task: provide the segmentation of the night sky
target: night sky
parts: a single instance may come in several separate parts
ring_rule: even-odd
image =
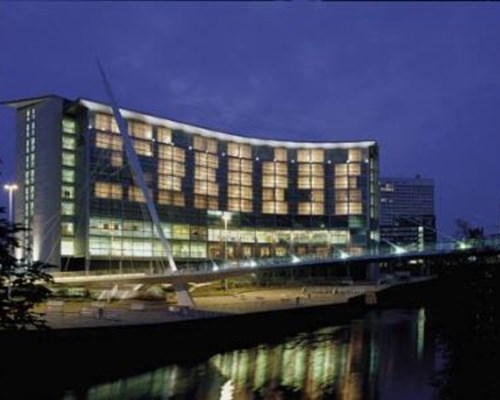
[[[281,139],[339,141],[373,139],[379,143],[381,176],[413,177],[417,174],[436,179],[436,210],[439,227],[446,235],[455,233],[455,218],[463,218],[493,233],[500,221],[500,4],[488,3],[328,3],[309,2],[268,4],[264,3],[107,3],[99,2],[77,3],[24,3],[0,2],[0,101],[53,93],[71,98],[84,97],[107,101],[94,60],[99,56],[107,70],[121,106],[234,133]],[[1,183],[14,178],[14,113],[6,107],[0,107],[0,133]],[[3,192],[0,204],[7,202]]]

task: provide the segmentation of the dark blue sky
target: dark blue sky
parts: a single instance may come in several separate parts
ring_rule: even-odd
[[[105,63],[121,105],[230,132],[285,139],[342,140],[374,139],[379,142],[381,174],[385,176],[421,176],[434,178],[436,183],[436,209],[440,228],[449,235],[455,231],[454,219],[464,218],[491,231],[500,220],[500,4],[488,3],[276,3],[117,3],[90,2],[84,3],[26,3],[0,2],[0,100],[54,93],[72,98],[85,97],[106,100],[95,64],[96,55]],[[13,112],[0,106],[0,157],[3,161],[1,183],[14,177],[13,158],[14,130]],[[7,201],[3,193],[0,203]]]

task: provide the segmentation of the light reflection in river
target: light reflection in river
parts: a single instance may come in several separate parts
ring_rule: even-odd
[[[202,400],[221,399],[314,399],[335,398],[347,400],[366,399],[432,399],[432,389],[428,382],[434,371],[435,350],[432,339],[426,341],[425,310],[416,311],[391,311],[370,314],[361,320],[354,320],[347,326],[325,328],[291,337],[278,344],[263,344],[259,346],[215,355],[203,363],[193,366],[169,365],[151,372],[137,376],[91,387],[84,396],[90,400],[107,399],[198,399]],[[64,399],[74,398],[70,392]]]

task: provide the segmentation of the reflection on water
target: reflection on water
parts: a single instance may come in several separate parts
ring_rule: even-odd
[[[77,398],[96,399],[167,399],[295,399],[315,399],[334,398],[350,400],[361,399],[429,399],[434,396],[429,382],[434,370],[436,350],[432,340],[426,340],[429,334],[425,324],[425,310],[412,311],[388,311],[369,314],[365,319],[352,321],[348,326],[330,327],[290,337],[278,344],[263,344],[257,347],[218,354],[195,366],[169,365],[145,374],[91,387],[82,396],[80,392]],[[69,392],[64,399],[75,398],[74,394]]]

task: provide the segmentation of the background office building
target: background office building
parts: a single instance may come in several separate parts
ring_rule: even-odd
[[[212,260],[247,260],[266,257],[314,256],[325,257],[344,251],[350,254],[360,254],[379,238],[378,149],[374,141],[317,143],[268,140],[227,134],[134,111],[122,110],[148,185],[157,207],[165,234],[171,243],[174,257],[180,264]],[[116,123],[108,105],[82,99],[73,101],[54,96],[9,101],[17,110],[17,168],[18,184],[16,218],[31,230],[25,232],[24,243],[31,248],[25,255],[68,268],[102,268],[158,262],[164,259],[163,250],[148,214],[141,189],[135,185]]]
[[[381,246],[388,247],[401,246],[409,250],[422,250],[427,246],[433,246],[436,242],[436,232],[434,208],[434,181],[430,179],[424,179],[417,175],[415,178],[380,178],[380,224]]]

